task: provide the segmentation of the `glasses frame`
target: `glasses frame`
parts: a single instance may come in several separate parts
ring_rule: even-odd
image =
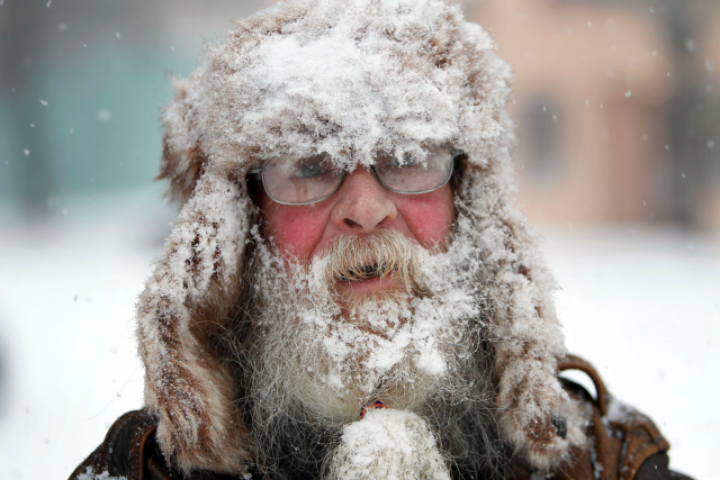
[[[450,180],[455,170],[455,164],[456,160],[465,154],[462,150],[451,149],[451,153],[452,161],[449,173],[446,179],[438,186],[431,189],[415,192],[402,191],[394,189],[388,186],[377,172],[376,165],[371,165],[370,168],[383,187],[392,192],[407,195],[418,195],[428,193],[439,189],[446,185]],[[268,191],[265,186],[264,173],[264,165],[271,160],[265,160],[262,167],[248,170],[247,175],[261,175],[261,180],[265,191],[269,198],[275,202],[283,205],[298,206],[313,204],[324,200],[335,194],[343,183],[346,172],[345,168],[342,169],[341,176],[336,188],[330,193],[319,199],[306,202],[287,202],[275,199]]]

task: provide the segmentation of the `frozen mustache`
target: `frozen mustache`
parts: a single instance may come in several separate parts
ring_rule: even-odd
[[[377,277],[383,277],[392,272],[386,263],[378,264],[377,263],[370,265],[364,265],[351,268],[337,274],[337,278],[342,281],[359,281]]]
[[[363,235],[349,235],[339,237],[333,241],[327,253],[326,279],[331,285],[338,281],[360,281],[376,277],[383,277],[390,274],[396,275],[398,281],[407,291],[416,290],[420,272],[420,266],[418,261],[420,246],[413,243],[397,231],[385,230],[371,236]]]

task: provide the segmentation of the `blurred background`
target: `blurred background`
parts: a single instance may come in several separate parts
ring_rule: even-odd
[[[510,107],[521,138],[516,153],[520,206],[545,239],[544,250],[561,287],[556,298],[569,349],[593,362],[614,394],[651,415],[672,443],[671,465],[700,479],[720,478],[711,460],[720,446],[719,382],[720,346],[720,2],[710,0],[464,0],[466,16],[489,30],[515,71],[514,97]],[[9,479],[64,478],[102,439],[109,425],[122,413],[142,406],[142,371],[134,345],[134,303],[169,230],[175,211],[162,198],[163,186],[153,183],[161,151],[160,111],[172,94],[167,74],[186,76],[199,62],[204,42],[221,39],[235,20],[275,2],[259,0],[0,0],[0,464]]]

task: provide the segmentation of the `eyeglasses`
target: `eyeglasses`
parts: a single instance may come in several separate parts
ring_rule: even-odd
[[[298,158],[286,156],[273,158],[266,161],[261,168],[249,170],[248,174],[261,174],[264,188],[268,196],[276,202],[288,205],[305,205],[323,200],[331,196],[339,189],[345,174],[345,170],[333,163],[329,154],[322,153],[308,157]],[[427,193],[439,189],[449,181],[452,175],[454,160],[463,153],[443,146],[428,151],[425,161],[418,161],[409,153],[400,158],[394,155],[384,154],[377,157],[375,164],[370,167],[383,186],[393,192],[410,195]]]

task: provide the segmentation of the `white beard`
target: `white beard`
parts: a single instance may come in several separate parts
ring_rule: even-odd
[[[260,261],[255,283],[262,311],[260,321],[262,366],[275,382],[286,383],[283,390],[319,417],[333,424],[356,420],[363,405],[379,400],[394,408],[413,410],[426,400],[429,392],[441,387],[443,377],[452,377],[456,357],[468,333],[468,319],[478,315],[479,309],[471,286],[459,285],[467,275],[458,268],[452,252],[432,254],[421,247],[411,244],[398,234],[388,232],[391,241],[404,241],[413,258],[414,290],[428,292],[421,297],[402,290],[370,299],[350,308],[350,320],[343,315],[333,291],[336,261],[328,256],[314,259],[309,266],[288,262],[266,245],[260,245],[256,251]]]
[[[353,478],[386,478],[383,472],[398,471],[398,465],[435,465],[427,475],[412,473],[397,478],[449,478],[433,434],[427,423],[415,413],[421,414],[432,396],[441,392],[473,387],[457,384],[463,376],[460,372],[473,352],[472,319],[478,319],[480,311],[475,278],[460,266],[467,257],[469,247],[456,243],[445,253],[432,253],[401,238],[410,253],[410,267],[398,266],[395,274],[403,277],[408,271],[413,278],[409,287],[374,297],[341,310],[333,284],[337,277],[338,262],[344,266],[343,253],[316,258],[308,265],[289,262],[255,233],[254,297],[260,312],[251,328],[252,344],[247,358],[251,359],[254,428],[261,430],[277,430],[277,417],[285,416],[285,425],[306,427],[310,423],[337,439],[342,427],[352,422],[365,428],[343,429],[341,442],[326,461],[331,476],[348,475],[350,465],[363,460],[351,454],[357,443],[396,444],[401,438],[409,444],[396,446],[389,455],[374,455],[373,469]],[[378,400],[392,409],[401,410],[393,428],[375,429],[367,419],[359,421],[361,407]],[[400,460],[399,452],[419,452],[428,459],[424,464],[413,456]],[[380,253],[372,252],[372,262],[386,262]],[[273,442],[283,442],[278,432],[272,431]],[[390,232],[391,242],[401,235]]]

